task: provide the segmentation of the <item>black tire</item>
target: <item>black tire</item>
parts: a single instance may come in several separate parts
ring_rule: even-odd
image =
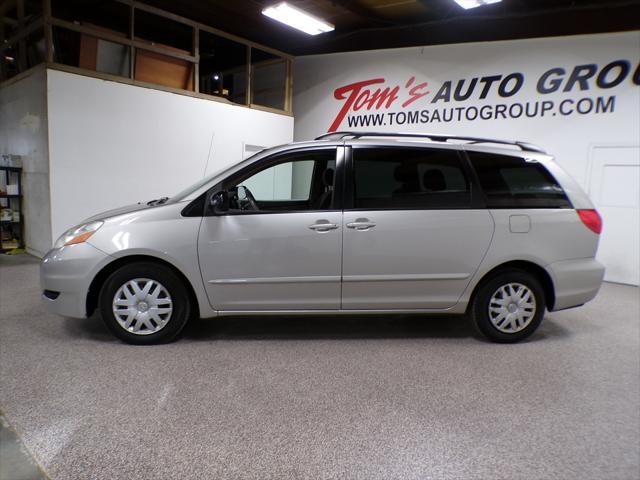
[[[504,343],[512,343],[520,341],[530,336],[539,326],[543,319],[546,309],[546,301],[544,291],[540,283],[536,277],[525,271],[512,269],[503,271],[483,282],[477,291],[472,303],[471,312],[471,317],[479,332],[493,342]],[[523,329],[516,332],[504,332],[494,325],[490,318],[489,311],[490,300],[497,291],[503,286],[514,283],[523,285],[531,291],[535,301],[535,312],[532,319]],[[495,322],[502,328],[503,323]]]
[[[191,314],[191,304],[189,294],[183,280],[169,267],[151,262],[137,262],[122,266],[110,275],[101,288],[98,305],[102,318],[106,325],[113,334],[123,341],[130,344],[143,345],[166,343],[175,339],[185,326]],[[116,319],[113,310],[113,303],[115,295],[122,286],[128,282],[139,278],[150,279],[159,283],[168,293],[171,299],[173,310],[167,318],[166,324],[154,333],[140,334],[133,333],[120,324]]]

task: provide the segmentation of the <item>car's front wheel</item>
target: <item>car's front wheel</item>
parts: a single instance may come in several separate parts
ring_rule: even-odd
[[[486,281],[479,287],[472,304],[471,315],[474,322],[479,331],[492,341],[503,343],[517,342],[530,336],[538,327],[542,321],[546,307],[544,292],[536,277],[527,272],[519,270],[505,270]]]
[[[188,291],[182,280],[169,267],[151,262],[138,262],[125,265],[111,274],[102,287],[99,298],[99,307],[103,320],[112,333],[125,342],[133,344],[149,344],[169,342],[179,334],[189,318],[191,309]]]

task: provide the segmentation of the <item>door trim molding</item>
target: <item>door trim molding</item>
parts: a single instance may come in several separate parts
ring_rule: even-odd
[[[434,274],[397,274],[375,275],[356,275],[344,276],[342,280],[344,282],[376,282],[399,281],[422,281],[445,280],[461,280],[469,278],[471,274],[465,273],[454,273],[450,274],[440,273]]]
[[[301,277],[272,277],[250,278],[226,279],[216,279],[207,281],[209,284],[224,285],[231,285],[264,284],[280,284],[303,283],[336,283],[340,282],[340,276],[303,276]]]

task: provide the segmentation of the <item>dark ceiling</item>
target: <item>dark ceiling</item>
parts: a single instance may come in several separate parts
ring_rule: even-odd
[[[311,12],[335,25],[335,31],[317,36],[309,36],[261,15],[262,8],[280,1],[278,0],[142,0],[146,3],[294,55],[301,55],[342,51],[510,39],[619,31],[640,29],[640,0],[508,0],[466,11],[450,0],[288,0],[292,4]]]

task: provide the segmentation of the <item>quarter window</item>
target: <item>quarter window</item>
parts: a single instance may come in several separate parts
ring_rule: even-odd
[[[359,209],[429,209],[460,208],[470,206],[471,196],[469,181],[463,170],[458,153],[452,150],[380,148],[355,148],[353,153],[354,163],[354,208]]]
[[[477,152],[467,152],[478,175],[480,183],[486,197],[487,207],[492,208],[570,208],[571,204],[562,188],[552,175],[539,162],[518,157]]]

